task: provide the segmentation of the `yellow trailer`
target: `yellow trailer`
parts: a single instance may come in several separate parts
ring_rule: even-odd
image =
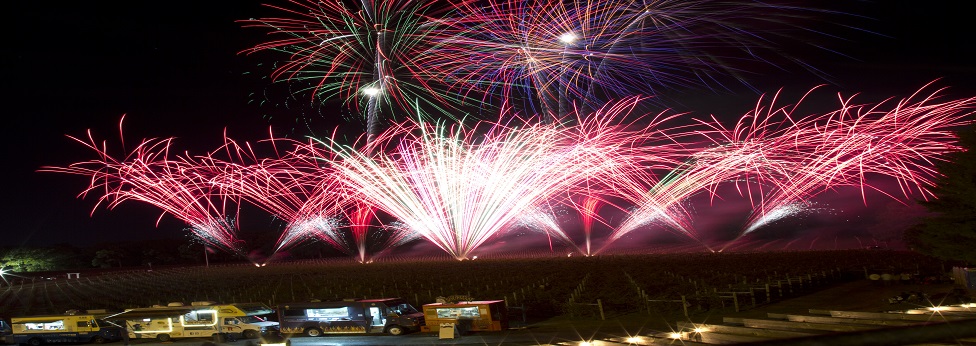
[[[454,323],[459,332],[476,331],[499,331],[508,329],[508,314],[503,300],[492,300],[490,301],[465,301],[453,303],[437,303],[422,305],[426,324],[422,328],[422,332],[438,332],[442,323]]]
[[[9,342],[35,346],[50,343],[83,343],[88,342],[99,343],[122,340],[122,329],[91,314],[78,314],[76,315],[58,315],[15,317],[11,318],[12,335],[8,336]]]

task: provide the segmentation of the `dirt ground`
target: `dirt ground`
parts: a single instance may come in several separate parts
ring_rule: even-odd
[[[880,282],[865,279],[838,284],[807,294],[756,307],[749,307],[739,312],[730,307],[694,314],[687,319],[696,323],[723,324],[723,317],[757,318],[766,318],[768,313],[791,314],[809,314],[809,309],[875,312],[902,310],[944,304],[959,304],[955,296],[950,295],[954,287],[951,283],[929,284],[908,284],[894,283],[886,285]],[[646,313],[635,313],[601,320],[561,317],[530,324],[527,328],[539,331],[572,329],[582,336],[591,335],[615,335],[622,336],[671,331],[679,320],[687,320],[681,314],[661,315],[650,315]],[[904,301],[892,303],[891,298],[911,292],[920,292],[928,296],[929,300]]]

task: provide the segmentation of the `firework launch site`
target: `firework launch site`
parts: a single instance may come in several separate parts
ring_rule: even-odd
[[[406,339],[362,334],[340,343],[423,344],[434,343],[461,344],[507,337],[513,344],[541,344],[598,339],[609,340],[640,336],[650,345],[655,336],[666,340],[669,332],[690,330],[687,324],[720,325],[733,318],[761,318],[768,314],[801,314],[816,310],[844,310],[876,313],[900,309],[918,309],[968,303],[969,296],[954,294],[949,263],[906,251],[870,250],[603,255],[590,257],[543,256],[522,254],[457,261],[446,255],[439,258],[389,258],[364,264],[350,259],[273,262],[261,267],[249,263],[152,269],[127,269],[53,277],[45,280],[8,276],[0,303],[6,316],[59,315],[67,311],[99,311],[106,316],[130,309],[197,301],[262,303],[280,310],[269,319],[279,320],[282,307],[312,301],[398,297],[415,307],[442,302],[503,300],[504,308],[492,313],[508,327],[501,331],[469,331],[452,340],[438,340],[435,333],[409,333]],[[316,342],[300,333],[292,336],[295,343]],[[908,291],[916,297],[891,300]],[[533,343],[518,338],[536,337]],[[574,339],[565,334],[580,333]]]

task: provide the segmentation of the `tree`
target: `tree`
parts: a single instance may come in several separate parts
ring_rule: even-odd
[[[951,154],[948,161],[938,164],[937,168],[941,175],[937,180],[933,192],[937,198],[921,202],[933,215],[922,219],[921,223],[907,233],[906,240],[916,250],[942,259],[963,261],[971,265],[976,264],[976,131],[970,128],[959,132],[960,144],[964,150]]]
[[[875,241],[884,243],[886,248],[890,246],[898,247],[888,243],[903,241],[908,231],[919,223],[922,218],[934,215],[925,207],[915,201],[909,201],[906,204],[899,200],[893,200],[886,204],[884,208],[879,211],[875,218],[875,223],[867,228],[867,231]]]
[[[95,267],[104,268],[108,268],[114,266],[122,267],[121,261],[124,256],[123,252],[113,249],[104,249],[98,250],[95,254],[95,258],[93,259],[92,264]]]
[[[63,246],[56,247],[45,247],[41,248],[27,247],[21,247],[5,249],[0,249],[0,268],[5,268],[9,270],[20,272],[55,271],[70,268],[70,264],[75,255],[75,249]]]

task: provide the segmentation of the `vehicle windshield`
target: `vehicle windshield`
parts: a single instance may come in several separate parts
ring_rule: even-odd
[[[249,324],[264,322],[267,320],[257,316],[241,316],[237,318],[240,322],[244,323]]]
[[[400,304],[395,306],[391,308],[392,311],[400,315],[406,315],[415,313],[419,312],[416,309],[409,304],[403,303],[405,304]]]
[[[119,325],[109,321],[100,319],[96,319],[92,321],[94,322],[92,326],[95,327],[120,327]]]

